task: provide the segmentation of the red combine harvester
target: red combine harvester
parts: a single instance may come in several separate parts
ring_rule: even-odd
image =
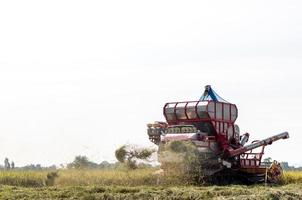
[[[185,141],[192,142],[197,149],[204,162],[203,166],[200,166],[205,177],[210,177],[212,180],[218,177],[224,177],[221,179],[227,179],[238,175],[249,182],[262,182],[265,180],[272,182],[277,182],[280,178],[282,174],[282,169],[278,163],[274,161],[270,166],[261,162],[265,146],[269,145],[278,140],[289,138],[289,134],[285,132],[278,134],[263,140],[254,141],[250,144],[246,145],[250,135],[247,133],[240,135],[239,127],[235,124],[238,114],[238,110],[235,104],[231,104],[223,99],[208,85],[205,90],[199,101],[173,102],[164,104],[163,111],[166,122],[156,122],[152,124],[148,124],[148,133],[150,141],[158,145],[161,152],[161,146],[174,141]],[[159,162],[172,162],[168,155],[159,157]],[[164,154],[169,154],[169,152],[164,152]],[[257,149],[258,152],[252,151]]]

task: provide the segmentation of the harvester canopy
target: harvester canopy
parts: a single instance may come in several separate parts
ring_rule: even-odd
[[[212,89],[210,85],[206,85],[205,88],[205,90],[203,94],[200,98],[199,101],[208,101],[210,100],[215,102],[219,102],[230,103],[228,102],[221,97]]]

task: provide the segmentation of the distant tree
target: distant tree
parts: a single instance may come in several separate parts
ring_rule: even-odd
[[[11,169],[14,169],[15,168],[15,164],[12,160],[11,165]]]
[[[37,165],[33,164],[31,164],[24,166],[19,168],[19,169],[26,170],[42,170],[43,169],[41,165],[42,164],[35,164]]]
[[[58,169],[57,168],[57,166],[55,165],[50,165],[52,166],[48,166],[47,169],[54,170]]]
[[[99,164],[99,168],[111,168],[112,164],[111,164],[107,161],[103,161]]]
[[[5,169],[9,169],[8,170],[10,169],[10,165],[9,160],[8,158],[5,158],[4,163]]]
[[[125,164],[130,169],[135,169],[138,167],[137,162],[138,161],[144,161],[148,160],[155,151],[154,149],[142,148],[136,148],[132,146],[128,145],[123,145],[115,151],[115,156],[118,161]]]
[[[79,155],[80,156],[76,156],[73,162],[68,164],[67,167],[68,168],[81,169],[96,168],[99,166],[95,163],[90,161],[89,160],[87,156],[83,156]]]
[[[21,166],[23,167],[18,167],[14,166],[15,170],[32,170],[36,171],[43,170],[55,170],[58,168],[54,165],[44,167],[40,164],[28,164],[30,165]],[[12,169],[12,166],[11,167]]]
[[[299,168],[298,166],[297,168],[293,166],[290,166],[288,162],[280,162],[280,164],[283,170],[289,170],[287,171],[292,170],[293,171],[297,170],[297,171],[302,169],[301,167]]]
[[[270,157],[265,158],[263,159],[263,163],[270,164],[272,163],[272,158]]]

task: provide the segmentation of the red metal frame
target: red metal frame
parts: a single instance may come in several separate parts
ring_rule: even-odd
[[[250,150],[250,152],[241,154],[240,157],[240,164],[241,168],[258,168],[261,164],[262,157],[264,153],[264,150],[265,146],[263,146],[262,145],[261,150],[259,153],[254,153],[253,150]],[[258,140],[254,141],[252,143],[258,142]],[[253,156],[253,158],[250,157]]]

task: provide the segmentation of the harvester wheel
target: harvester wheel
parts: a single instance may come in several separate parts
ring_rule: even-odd
[[[265,174],[250,174],[246,176],[248,183],[251,184],[261,183],[265,182]]]

